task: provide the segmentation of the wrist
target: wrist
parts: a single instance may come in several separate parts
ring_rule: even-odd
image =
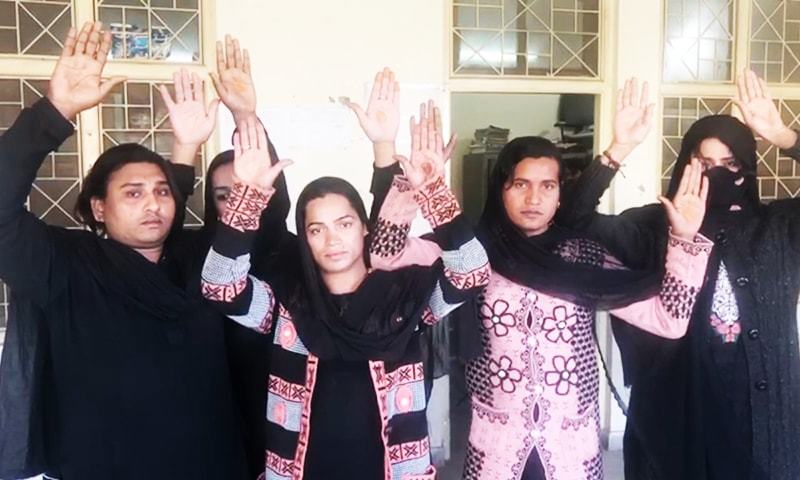
[[[374,161],[375,167],[381,168],[389,166],[395,163],[396,161],[394,157],[396,153],[395,143],[393,142],[377,142],[373,143]]]
[[[46,97],[53,106],[65,119],[70,120],[76,119],[77,114],[81,112],[73,106],[66,102],[62,102],[59,100],[52,97],[48,94]]]
[[[796,145],[798,138],[797,132],[784,125],[777,131],[772,139],[770,139],[770,142],[781,149],[787,150],[790,149]]]
[[[239,125],[241,121],[245,121],[248,119],[256,117],[256,113],[255,110],[230,110],[234,120],[235,125]]]
[[[635,148],[637,144],[625,144],[613,142],[604,152],[604,156],[607,160],[611,160],[611,163],[615,163],[622,165],[625,160]],[[610,156],[610,159],[606,158]]]

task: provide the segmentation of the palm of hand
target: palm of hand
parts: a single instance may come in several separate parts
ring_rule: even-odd
[[[240,69],[229,69],[220,73],[220,80],[226,88],[220,95],[223,102],[229,109],[240,111],[255,111],[256,101],[256,92],[251,77]]]
[[[648,132],[647,126],[640,121],[645,112],[637,108],[630,107],[626,107],[616,113],[615,119],[614,132],[615,141],[622,144],[642,143]]]
[[[96,104],[102,96],[100,87],[102,66],[99,62],[84,55],[77,55],[73,57],[61,58],[53,75],[50,82],[50,88],[53,95],[58,98],[67,98],[77,105],[82,108]]]
[[[413,166],[413,170],[405,173],[410,183],[417,189],[427,182],[434,179],[443,174],[443,165],[444,163],[442,154],[438,154],[432,150],[420,150],[412,153],[411,163]]]
[[[206,111],[205,107],[201,101],[185,101],[174,106],[169,113],[173,131],[177,139],[182,143],[195,144],[204,143],[209,136],[214,127],[214,122],[209,120],[209,115]]]
[[[744,114],[746,122],[751,125],[758,132],[766,131],[772,128],[776,125],[782,125],[782,121],[779,113],[774,103],[770,100],[766,98],[755,98],[744,104]]]
[[[363,127],[368,137],[373,143],[394,141],[399,127],[399,112],[396,105],[391,102],[383,100],[373,101],[368,107],[366,124]]]
[[[705,215],[705,203],[700,196],[685,194],[676,196],[673,201],[677,214],[670,217],[670,222],[673,230],[679,234],[694,233],[699,230]]]
[[[251,184],[260,185],[264,184],[268,179],[271,167],[267,152],[255,148],[246,150],[234,160],[234,172],[237,178],[243,182]]]

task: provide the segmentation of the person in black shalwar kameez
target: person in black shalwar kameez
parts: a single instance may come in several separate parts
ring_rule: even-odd
[[[77,208],[80,219],[93,231],[72,231],[48,226],[25,209],[25,201],[42,160],[74,132],[69,119],[98,103],[122,78],[100,81],[111,40],[110,33],[101,33],[101,23],[85,25],[78,36],[72,28],[52,77],[47,97],[25,109],[0,141],[0,276],[32,311],[18,312],[17,321],[31,320],[31,325],[18,325],[23,341],[33,337],[38,343],[33,351],[45,359],[46,368],[24,361],[3,366],[0,383],[7,382],[13,388],[16,380],[30,381],[8,369],[21,367],[20,374],[48,372],[47,392],[29,392],[32,400],[47,402],[46,415],[34,412],[47,448],[46,458],[32,459],[45,467],[49,476],[65,480],[122,479],[246,479],[244,453],[237,424],[225,351],[223,319],[200,299],[185,292],[185,281],[165,242],[183,205],[174,198],[175,186],[164,159],[140,145],[120,145],[101,155],[84,181]]]
[[[758,197],[756,133],[794,159],[800,159],[797,134],[786,127],[762,80],[747,71],[739,78],[736,102],[747,125],[728,115],[707,116],[694,123],[684,137],[667,195],[675,193],[685,166],[693,157],[704,163],[710,184],[708,212],[700,232],[715,241],[705,284],[699,295],[685,339],[664,341],[619,321],[612,323],[620,349],[627,383],[632,387],[624,445],[626,479],[634,480],[800,480],[800,354],[796,314],[800,284],[800,199],[785,199],[763,204]],[[658,205],[635,208],[616,216],[596,215],[593,210],[616,170],[595,162],[579,181],[574,198],[567,202],[563,221],[587,229],[629,265],[656,268],[663,257],[668,225]]]

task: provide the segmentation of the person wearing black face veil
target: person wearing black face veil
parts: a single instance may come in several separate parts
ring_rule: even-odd
[[[756,142],[752,130],[794,159],[800,159],[797,135],[784,125],[763,81],[748,71],[739,78],[736,102],[747,125],[728,115],[715,115],[695,121],[684,137],[667,196],[676,190],[683,167],[694,156],[705,164],[709,185],[708,211],[700,232],[716,241],[705,281],[693,313],[686,338],[666,341],[618,321],[613,322],[614,333],[621,351],[626,383],[632,386],[624,445],[626,479],[753,480],[792,480],[800,478],[800,363],[796,312],[800,281],[800,200],[788,199],[762,203],[758,195]],[[666,221],[658,205],[630,209],[615,217],[593,213],[600,197],[617,171],[595,162],[579,181],[574,197],[565,205],[561,221],[588,231],[629,265],[645,268],[657,268],[663,257],[666,240]]]

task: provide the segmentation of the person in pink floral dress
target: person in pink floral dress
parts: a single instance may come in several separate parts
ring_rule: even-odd
[[[553,223],[560,205],[561,165],[559,149],[541,137],[520,137],[509,143],[501,152],[489,181],[487,201],[478,232],[491,261],[492,277],[473,309],[463,306],[460,321],[479,318],[483,352],[467,365],[467,385],[472,399],[472,419],[464,479],[593,480],[603,479],[599,424],[597,348],[593,334],[596,308],[602,307],[642,330],[667,338],[681,338],[686,332],[689,316],[703,280],[712,243],[697,232],[705,214],[707,183],[697,162],[686,168],[681,190],[671,199],[661,198],[671,226],[668,252],[663,272],[628,271],[600,245]],[[615,143],[604,153],[605,161],[616,166],[647,134],[652,107],[646,106],[646,94],[638,100],[634,82],[628,82],[618,105],[615,124]],[[381,230],[403,238],[384,238],[384,255],[373,255],[373,267],[389,269],[403,264],[431,262],[436,252],[424,239],[404,238],[409,220],[388,209],[381,212]]]

